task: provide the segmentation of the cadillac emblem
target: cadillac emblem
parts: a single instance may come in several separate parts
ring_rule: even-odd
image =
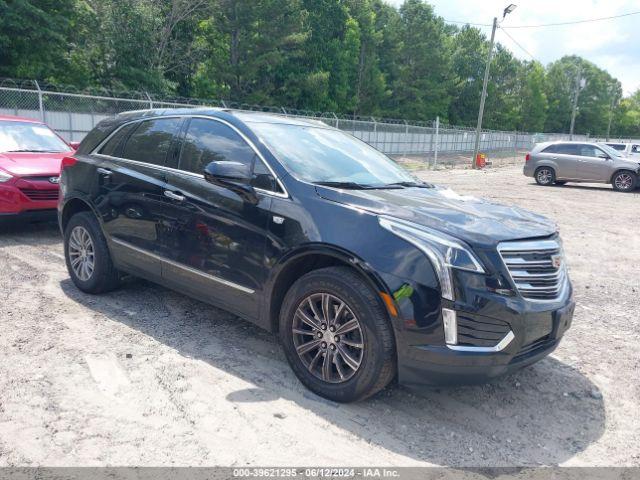
[[[552,255],[551,258],[552,263],[553,267],[557,270],[561,268],[563,261],[563,259],[561,255]]]
[[[56,176],[53,176],[48,179],[49,182],[53,184],[59,184],[60,180],[60,177]]]

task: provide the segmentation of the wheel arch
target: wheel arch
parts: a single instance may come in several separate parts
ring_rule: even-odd
[[[274,273],[269,281],[266,298],[267,306],[266,311],[268,316],[265,322],[271,332],[277,332],[279,327],[279,316],[282,303],[287,292],[293,283],[305,274],[311,271],[331,266],[346,266],[353,270],[373,288],[385,311],[389,312],[381,297],[380,292],[389,294],[389,290],[380,277],[361,259],[357,255],[335,246],[320,244],[307,246],[290,253],[283,258],[274,269]]]
[[[635,179],[640,181],[640,177],[637,172],[634,171],[628,168],[617,168],[611,176],[608,183],[613,184],[613,181],[616,175],[623,172],[629,173],[637,178]]]
[[[85,211],[92,212],[98,219],[100,218],[90,203],[86,199],[76,196],[67,200],[63,206],[59,218],[60,227],[63,234],[70,219],[76,214]]]

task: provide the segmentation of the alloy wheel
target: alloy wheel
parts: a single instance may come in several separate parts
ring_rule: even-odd
[[[615,185],[617,189],[622,190],[628,190],[632,187],[633,183],[633,180],[630,174],[624,173],[617,175],[615,179]]]
[[[68,248],[69,260],[72,268],[76,276],[82,281],[88,281],[91,277],[95,268],[95,249],[90,235],[84,227],[80,226],[75,226],[71,232],[69,239]]]
[[[304,298],[300,303],[295,313],[292,328],[294,346],[300,359],[309,372],[319,379],[329,383],[339,383],[346,382],[355,375],[361,365],[364,351],[364,338],[361,326],[357,317],[344,301],[329,293],[314,293]]]
[[[551,183],[553,177],[551,171],[547,169],[542,169],[538,171],[537,177],[540,183],[545,185]]]

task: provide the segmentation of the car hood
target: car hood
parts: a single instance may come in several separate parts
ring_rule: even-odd
[[[15,176],[52,175],[58,175],[60,172],[62,158],[68,155],[72,155],[73,151],[67,152],[46,153],[30,152],[12,152],[0,153],[0,169],[1,169]]]
[[[551,236],[557,232],[557,225],[547,218],[517,207],[501,205],[470,196],[461,196],[446,187],[363,190],[344,190],[317,186],[316,191],[319,196],[327,200],[351,206],[377,214],[393,217],[441,231],[474,245],[482,247],[492,247],[502,241]]]

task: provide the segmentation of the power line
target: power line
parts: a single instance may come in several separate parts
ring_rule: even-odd
[[[530,28],[539,28],[557,26],[562,26],[586,23],[602,21],[626,17],[640,14],[640,11],[636,11],[613,16],[604,17],[580,20],[574,21],[532,25],[517,25],[501,27],[503,29]],[[493,24],[467,22],[458,20],[443,19],[445,22],[449,23],[487,27],[491,27]]]
[[[501,30],[506,36],[512,40],[514,44],[518,46],[521,50],[531,57],[534,61],[540,61],[526,49],[517,41],[503,28],[501,28]]]

